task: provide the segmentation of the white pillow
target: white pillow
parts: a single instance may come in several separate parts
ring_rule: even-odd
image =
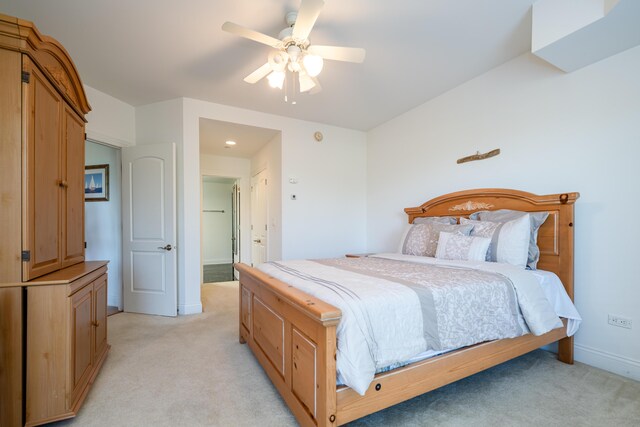
[[[491,241],[491,238],[466,236],[442,231],[440,235],[436,252],[436,258],[451,260],[461,260],[484,261]]]
[[[538,231],[549,215],[549,212],[529,212],[531,222],[529,248],[527,266],[533,270],[535,270],[540,256],[540,251],[537,245],[537,239]],[[474,213],[469,216],[469,219],[475,220],[497,222],[507,222],[516,219],[522,215],[526,214],[526,212],[506,209],[501,209],[494,211],[479,211]]]
[[[485,221],[478,221],[461,218],[461,224],[472,224],[474,227],[470,235],[490,238],[491,242],[486,259],[487,261],[507,263],[525,268],[527,263],[529,247],[530,231],[530,218],[529,214],[525,214],[520,217],[508,222],[501,223]]]

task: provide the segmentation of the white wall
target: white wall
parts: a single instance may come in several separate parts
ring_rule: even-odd
[[[282,258],[305,258],[339,256],[346,252],[363,251],[366,246],[365,232],[366,176],[366,136],[363,132],[278,116],[186,98],[162,102],[136,108],[136,143],[176,142],[178,154],[178,290],[179,310],[181,314],[201,312],[200,291],[200,172],[194,165],[200,164],[199,141],[199,119],[205,118],[273,129],[282,130],[282,176],[280,184],[284,195],[296,192],[299,200],[293,201],[284,196],[282,202]],[[323,131],[325,138],[321,144],[312,138],[315,131]],[[294,176],[301,182],[292,189],[287,179]]]
[[[268,236],[267,243],[267,261],[282,260],[282,148],[282,135],[278,134],[255,155],[251,160],[251,177],[266,169],[267,183]]]
[[[109,260],[108,273],[107,304],[111,306],[123,307],[122,292],[122,235],[121,212],[121,163],[120,150],[87,141],[85,147],[85,165],[109,164],[109,201],[85,202],[85,239],[87,246],[85,253],[86,260]]]
[[[134,107],[84,84],[84,88],[92,111],[87,114],[86,118],[88,122],[86,126],[87,138],[93,140],[119,147],[131,146],[135,144],[135,109]]]
[[[514,188],[540,194],[577,191],[582,194],[576,204],[575,251],[575,303],[584,320],[576,338],[576,359],[640,380],[640,290],[635,249],[640,238],[640,228],[625,225],[640,209],[637,186],[640,181],[640,169],[637,164],[640,154],[640,46],[567,75],[531,55],[523,55],[368,132],[367,175],[367,228],[368,250],[394,250],[402,226],[407,220],[401,208],[418,205],[435,196],[458,190],[488,187]],[[503,153],[493,159],[457,165],[456,158],[500,147]],[[632,331],[607,325],[607,313],[633,318],[635,323]]]
[[[202,193],[202,236],[203,240],[202,245],[202,255],[203,263],[207,265],[212,264],[223,264],[232,262],[232,243],[231,239],[232,235],[232,193],[234,184],[230,184],[211,182],[203,182]],[[213,210],[222,212],[210,212]]]

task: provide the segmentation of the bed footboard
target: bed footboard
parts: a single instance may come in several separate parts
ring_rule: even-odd
[[[306,426],[336,426],[336,327],[341,317],[340,310],[297,289],[244,264],[236,264],[235,268],[240,272],[240,303],[239,335],[241,343],[247,343],[257,359],[301,425]]]

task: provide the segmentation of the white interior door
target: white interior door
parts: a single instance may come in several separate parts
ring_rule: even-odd
[[[252,249],[252,264],[254,266],[267,261],[267,250],[268,232],[267,228],[268,220],[267,197],[267,171],[263,170],[252,178],[251,187],[251,211],[252,223],[251,227]]]
[[[176,222],[175,144],[158,144],[123,148],[122,153],[123,263],[124,311],[140,313],[173,316],[177,315]]]
[[[241,233],[240,226],[240,185],[237,179],[233,186],[232,203],[232,240],[233,264],[237,263],[241,261],[240,244]],[[239,278],[239,274],[234,268],[233,273],[236,280]]]

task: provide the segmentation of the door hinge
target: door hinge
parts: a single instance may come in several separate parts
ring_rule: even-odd
[[[24,83],[29,83],[30,81],[30,73],[27,71],[22,71],[21,74],[21,81]]]
[[[30,251],[31,250],[21,251],[21,259],[23,262],[27,262],[31,260],[31,256]]]
[[[85,240],[84,245],[85,250],[87,247],[87,243]]]
[[[87,134],[85,131],[84,136],[85,141],[87,138]]]
[[[267,229],[267,224],[265,224],[265,232]]]
[[[267,179],[265,179],[265,187],[267,184]]]

